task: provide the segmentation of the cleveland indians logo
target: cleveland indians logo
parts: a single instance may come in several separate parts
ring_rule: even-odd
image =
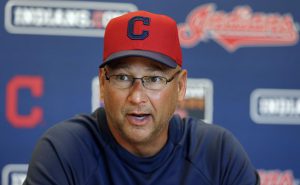
[[[148,17],[137,16],[132,18],[131,18],[128,23],[128,26],[127,35],[130,39],[135,40],[142,40],[146,39],[149,35],[149,31],[143,30],[141,34],[138,34],[134,33],[134,26],[135,22],[140,21],[142,21],[143,25],[148,26],[150,25],[150,18]]]
[[[227,13],[223,11],[216,11],[215,4],[206,4],[195,8],[195,9],[190,12],[186,19],[186,22],[178,25],[180,42],[182,47],[190,48],[196,46],[199,42],[211,39],[215,41],[229,51],[232,52],[241,47],[258,46],[290,46],[296,44],[298,41],[298,32],[297,27],[290,14],[282,15],[275,13],[266,14],[261,12],[253,13],[249,6],[238,6],[231,12]]]

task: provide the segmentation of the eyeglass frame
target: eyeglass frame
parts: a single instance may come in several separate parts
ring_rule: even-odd
[[[110,83],[110,78],[114,76],[120,76],[124,75],[130,77],[131,77],[131,82],[130,86],[122,88],[121,86],[120,89],[127,89],[133,86],[134,82],[137,80],[141,80],[143,87],[150,90],[161,90],[165,88],[167,84],[175,79],[176,75],[177,75],[182,71],[181,69],[175,72],[169,79],[165,77],[161,76],[153,75],[155,76],[144,76],[139,78],[133,77],[133,75],[122,74],[114,75],[110,75],[106,74],[108,73],[106,68],[104,68],[105,74],[104,74],[106,81],[107,79]],[[145,78],[149,77],[147,78],[152,77],[158,77],[164,79],[165,83],[163,83],[163,87],[158,89],[152,89],[146,86],[145,85],[145,80],[146,82]]]

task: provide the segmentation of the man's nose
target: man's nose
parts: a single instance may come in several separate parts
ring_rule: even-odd
[[[148,98],[146,92],[146,90],[141,79],[135,79],[133,82],[132,86],[130,88],[128,99],[131,103],[136,104],[144,103],[146,102]]]

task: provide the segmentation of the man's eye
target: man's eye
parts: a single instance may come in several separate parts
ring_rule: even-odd
[[[130,76],[126,75],[116,75],[115,78],[116,76],[116,80],[121,81],[130,81]]]
[[[159,83],[163,82],[163,77],[159,76],[150,76],[152,77],[148,77],[148,81],[152,83]]]

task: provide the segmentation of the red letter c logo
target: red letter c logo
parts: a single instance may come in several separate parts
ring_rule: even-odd
[[[37,124],[41,122],[43,116],[43,112],[42,108],[36,106],[32,108],[30,114],[26,115],[20,115],[18,112],[18,91],[22,88],[29,88],[33,97],[41,97],[43,93],[43,79],[39,76],[16,76],[10,80],[7,86],[6,93],[6,116],[8,120],[14,127],[19,128],[32,128],[36,126]]]

